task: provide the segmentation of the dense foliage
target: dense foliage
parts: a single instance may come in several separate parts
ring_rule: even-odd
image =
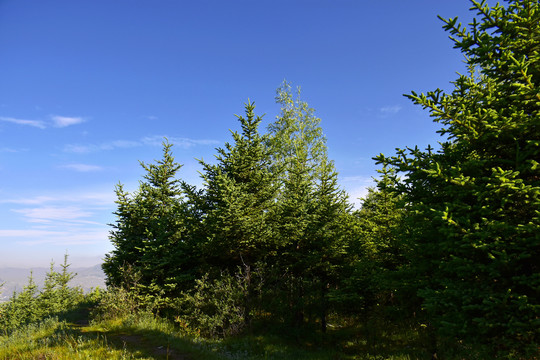
[[[412,334],[426,356],[454,358],[538,358],[540,327],[540,98],[540,2],[536,0],[514,0],[494,7],[471,1],[478,16],[466,30],[456,19],[442,20],[469,66],[469,74],[460,75],[451,94],[439,90],[406,96],[425,109],[441,126],[439,147],[399,149],[395,156],[374,158],[382,167],[374,188],[369,189],[361,208],[354,211],[339,183],[337,171],[328,156],[325,136],[313,109],[285,81],[275,96],[281,112],[263,135],[259,130],[263,118],[255,115],[254,103],[245,104],[245,116],[237,116],[241,130],[232,132],[232,141],[219,148],[214,162],[201,161],[203,186],[199,189],[177,178],[181,168],[172,155],[172,143],[163,142],[163,157],[154,164],[141,164],[145,173],[137,191],[130,195],[120,183],[116,189],[118,207],[110,238],[114,248],[103,264],[109,288],[92,314],[105,322],[139,313],[165,315],[189,336],[219,338],[252,333],[262,326],[277,326],[297,340],[309,330],[326,339],[329,324],[353,328],[371,349],[381,338],[390,343],[392,334]],[[80,296],[80,291],[66,287],[71,276],[65,262],[60,274],[51,269],[41,292],[30,277],[28,285],[0,308],[0,325],[5,332],[71,307]]]
[[[452,35],[455,45],[465,56],[470,72],[456,79],[454,91],[448,95],[438,90],[419,95],[413,92],[408,97],[428,111],[442,126],[440,132],[445,138],[439,150],[427,149],[423,151],[416,148],[400,150],[395,157],[378,156],[378,161],[403,173],[405,178],[398,186],[406,201],[405,220],[412,230],[403,237],[410,246],[410,271],[428,317],[439,333],[455,338],[485,342],[503,351],[524,346],[535,352],[540,332],[540,279],[539,275],[540,237],[540,77],[540,3],[536,1],[511,1],[506,8],[500,5],[493,7],[473,2],[481,21],[472,23],[468,32],[454,19],[446,20],[444,28]]]
[[[540,2],[531,0],[515,0],[504,6],[472,2],[478,17],[466,29],[454,19],[444,20],[444,26],[469,65],[469,73],[458,77],[450,94],[437,90],[420,95],[414,92],[406,96],[422,107],[441,125],[439,149],[406,148],[389,158],[382,154],[374,159],[383,166],[376,188],[370,189],[360,210],[353,211],[343,190],[339,188],[336,169],[327,154],[326,139],[313,109],[284,81],[275,98],[282,111],[264,135],[258,131],[263,118],[254,115],[254,103],[246,104],[245,117],[238,116],[242,132],[232,132],[233,141],[218,149],[215,163],[202,163],[203,188],[197,189],[174,178],[180,166],[173,161],[168,142],[164,144],[164,157],[154,165],[142,165],[147,172],[138,192],[130,196],[118,186],[118,219],[110,236],[115,248],[104,265],[111,284],[118,285],[126,266],[140,278],[139,286],[151,297],[171,296],[162,306],[207,334],[223,336],[251,328],[253,321],[276,321],[297,328],[316,323],[324,333],[330,313],[338,318],[377,319],[424,329],[427,349],[434,354],[447,344],[483,344],[499,355],[534,354],[537,350],[540,325],[540,281],[538,264],[540,240],[540,63]]]

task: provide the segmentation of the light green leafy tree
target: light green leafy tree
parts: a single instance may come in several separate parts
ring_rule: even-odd
[[[347,196],[337,185],[337,174],[333,162],[328,159],[326,141],[318,118],[314,114],[314,110],[300,98],[300,89],[294,95],[288,82],[284,82],[277,92],[276,101],[281,107],[281,113],[269,127],[270,136],[268,144],[273,160],[272,166],[278,176],[279,190],[277,201],[276,223],[279,240],[275,261],[276,268],[286,280],[281,285],[285,290],[286,303],[290,308],[286,311],[293,316],[293,321],[297,326],[303,323],[306,312],[317,312],[321,319],[322,329],[326,330],[326,313],[328,309],[328,292],[335,284],[345,252],[346,243],[342,229],[349,212]]]

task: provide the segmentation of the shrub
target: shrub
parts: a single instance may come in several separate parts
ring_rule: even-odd
[[[181,315],[177,316],[176,320],[181,326],[196,329],[201,335],[209,337],[225,337],[238,334],[245,328],[245,309],[243,305],[246,286],[239,276],[233,276],[227,273],[222,273],[220,278],[210,280],[207,274],[197,281],[193,292],[189,293],[183,293],[181,297],[177,299],[176,307]]]

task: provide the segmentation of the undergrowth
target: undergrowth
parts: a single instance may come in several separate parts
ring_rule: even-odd
[[[51,269],[49,287],[38,294],[30,277],[30,285],[10,302],[0,306],[0,359],[69,359],[393,360],[431,359],[431,354],[426,349],[426,334],[421,326],[402,322],[396,325],[384,320],[384,315],[370,314],[360,321],[357,318],[346,319],[340,316],[329,316],[328,329],[326,333],[321,332],[318,324],[307,324],[301,327],[290,326],[282,321],[261,316],[241,331],[227,334],[224,331],[227,317],[211,319],[211,322],[194,321],[198,319],[186,315],[185,309],[195,309],[209,304],[218,308],[224,299],[217,297],[213,300],[196,294],[188,298],[191,307],[183,308],[184,312],[167,318],[156,315],[162,307],[155,305],[165,303],[158,299],[143,296],[145,294],[120,288],[110,288],[107,291],[95,290],[85,295],[64,285],[72,277],[64,270],[64,278]],[[440,359],[490,359],[482,347],[456,347],[453,343],[441,348]],[[212,336],[212,329],[221,329],[223,336]],[[14,316],[23,314],[21,319]]]

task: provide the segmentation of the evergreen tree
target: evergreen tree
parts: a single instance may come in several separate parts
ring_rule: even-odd
[[[401,240],[401,232],[405,231],[402,222],[403,210],[401,206],[401,197],[397,192],[395,187],[399,180],[396,175],[394,169],[383,167],[379,172],[381,177],[375,180],[376,188],[369,188],[366,197],[362,199],[361,208],[354,213],[355,223],[355,240],[350,246],[349,251],[351,262],[350,274],[343,279],[343,291],[349,301],[351,308],[361,312],[373,312],[375,307],[394,303],[395,297],[394,289],[396,288],[394,283],[397,271],[406,263],[404,245]]]
[[[273,247],[273,228],[270,220],[273,211],[276,188],[274,174],[270,168],[270,157],[265,144],[265,137],[259,134],[258,128],[262,118],[254,114],[255,105],[249,101],[245,107],[246,117],[237,116],[242,128],[241,133],[232,132],[234,144],[226,143],[224,148],[218,148],[217,162],[212,164],[201,161],[204,170],[203,177],[205,189],[202,200],[197,202],[203,206],[201,228],[203,232],[202,251],[210,271],[216,275],[223,271],[235,272],[241,266],[247,291],[245,316],[248,324],[253,294],[252,273],[254,267],[262,264]]]
[[[28,282],[20,293],[14,292],[10,300],[6,303],[1,304],[0,329],[4,333],[8,333],[25,324],[35,322],[41,319],[44,314],[43,309],[41,308],[37,298],[38,289],[34,279],[32,271],[28,278]]]
[[[124,185],[120,183],[115,187],[117,209],[114,213],[117,218],[115,224],[110,224],[113,228],[110,233],[109,238],[115,249],[111,253],[106,254],[102,267],[107,277],[106,279],[108,286],[120,286],[123,280],[121,268],[137,263],[141,255],[139,249],[142,242],[142,235],[144,232],[144,223],[138,219],[142,217],[137,213],[136,200],[131,198],[129,193],[124,190]]]
[[[314,288],[313,304],[316,312],[321,322],[321,330],[325,333],[327,325],[327,315],[330,310],[330,293],[336,289],[348,260],[348,248],[350,239],[348,229],[351,220],[350,215],[351,207],[348,202],[348,196],[338,185],[338,174],[334,167],[333,163],[324,157],[318,167],[317,178],[313,195],[314,202],[313,217],[307,233],[308,241],[303,251],[305,252],[304,267],[305,271],[313,278]]]
[[[54,262],[51,262],[49,271],[46,275],[43,290],[39,293],[38,302],[42,309],[42,314],[55,314],[67,310],[73,305],[77,303],[82,294],[82,288],[73,288],[69,286],[69,283],[77,274],[69,272],[68,256],[67,253],[64,257],[64,261],[61,265],[62,271],[58,272],[54,270]]]
[[[444,28],[450,32],[456,46],[465,56],[471,72],[456,79],[454,92],[446,94],[439,90],[419,95],[413,92],[408,97],[428,111],[442,126],[440,133],[446,137],[438,151],[411,148],[399,151],[397,156],[389,158],[382,155],[377,158],[379,162],[394,166],[405,175],[401,187],[407,204],[406,221],[410,227],[411,267],[418,281],[416,285],[424,307],[440,334],[467,340],[486,342],[496,349],[507,351],[515,350],[536,352],[540,333],[540,284],[538,259],[540,254],[540,168],[537,163],[540,158],[540,3],[536,0],[513,0],[505,7],[498,4],[493,7],[472,0],[473,8],[481,19],[472,21],[469,32],[457,22],[457,18],[446,20]]]
[[[175,177],[181,165],[175,162],[171,149],[172,145],[166,140],[163,144],[163,157],[154,164],[140,163],[145,171],[144,180],[140,182],[138,191],[131,195],[119,184],[116,189],[118,208],[116,212],[117,220],[113,227],[110,238],[115,248],[111,253],[107,254],[103,266],[109,285],[121,286],[125,275],[122,269],[140,273],[140,285],[148,288],[149,292],[170,294],[175,292],[174,288],[191,278],[191,257],[185,255],[190,249],[191,244],[184,221],[185,206],[182,200],[183,193],[180,181]]]
[[[235,270],[237,266],[253,265],[258,261],[262,260],[267,250],[271,249],[272,233],[268,220],[273,206],[275,193],[274,176],[270,169],[270,157],[264,145],[264,137],[258,133],[258,127],[263,118],[254,115],[254,104],[249,102],[245,105],[246,117],[237,116],[242,128],[242,133],[232,132],[234,144],[226,143],[224,148],[218,148],[217,163],[212,164],[201,161],[204,170],[203,177],[205,188],[204,198],[205,214],[203,225],[208,242],[205,246],[211,262],[221,270]]]
[[[361,209],[354,213],[359,220],[361,231],[361,253],[369,262],[378,264],[379,267],[390,270],[394,270],[398,268],[402,262],[403,250],[402,251],[398,231],[402,231],[401,225],[402,211],[400,208],[400,201],[402,197],[396,190],[396,185],[399,181],[395,173],[395,169],[384,167],[377,171],[381,174],[380,178],[375,180],[376,184],[376,188],[369,188],[367,196],[363,199]]]

